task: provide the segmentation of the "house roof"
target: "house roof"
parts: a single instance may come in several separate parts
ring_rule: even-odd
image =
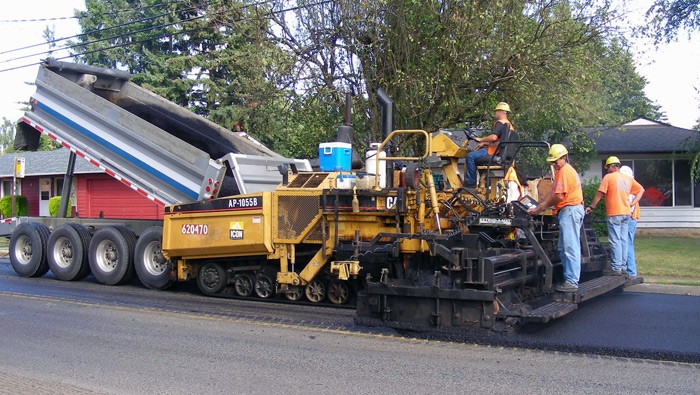
[[[20,157],[25,158],[25,176],[63,175],[66,171],[70,152],[68,149],[59,149],[51,151],[21,152],[6,153],[0,156],[0,177],[12,177],[14,173],[14,166],[15,158]],[[81,158],[76,158],[74,172],[75,174],[96,173],[103,173],[100,169]]]
[[[619,126],[607,128],[591,128],[587,133],[599,154],[623,154],[646,153],[667,153],[683,151],[687,150],[694,141],[700,137],[700,132],[650,120],[645,118],[639,118]]]

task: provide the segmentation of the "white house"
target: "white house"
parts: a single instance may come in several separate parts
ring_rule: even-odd
[[[591,130],[587,133],[597,151],[599,160],[592,163],[588,170],[577,169],[582,173],[584,180],[596,178],[601,179],[606,172],[603,168],[606,159],[612,155],[617,156],[623,164],[632,167],[636,178],[646,189],[645,193],[640,205],[641,211],[641,218],[638,224],[639,228],[700,228],[700,183],[691,181],[689,150],[700,148],[700,132],[676,127],[644,118],[639,118],[633,121],[616,127]]]

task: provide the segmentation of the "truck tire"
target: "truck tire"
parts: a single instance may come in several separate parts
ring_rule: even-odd
[[[18,225],[12,234],[9,244],[9,255],[12,266],[16,273],[23,277],[36,277],[44,275],[49,269],[46,253],[47,240],[49,237],[50,232],[48,228],[42,224],[31,222],[26,222]]]
[[[122,285],[132,280],[134,270],[133,255],[136,238],[133,232],[124,227],[118,226],[106,227],[99,230],[94,234],[91,240],[89,250],[89,263],[92,273],[98,282],[107,285]]]
[[[170,261],[163,257],[161,248],[163,228],[160,226],[154,226],[148,228],[141,234],[136,243],[134,255],[134,264],[137,276],[142,283],[148,288],[161,290],[167,288],[175,282],[175,278]]]
[[[88,261],[88,249],[91,236],[87,228],[79,224],[67,223],[56,228],[51,234],[47,243],[47,259],[49,268],[57,279],[65,281],[71,281],[80,280],[86,277],[90,271],[90,267]]]
[[[215,295],[223,291],[226,287],[228,283],[228,276],[225,268],[220,264],[213,262],[207,262],[201,266],[197,278],[197,283],[200,290],[207,295]]]

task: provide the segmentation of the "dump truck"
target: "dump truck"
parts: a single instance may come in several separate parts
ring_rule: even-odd
[[[76,158],[87,161],[148,199],[163,207],[178,203],[186,203],[217,197],[220,193],[231,194],[274,189],[283,179],[277,167],[283,164],[310,170],[308,161],[283,158],[244,133],[234,133],[131,82],[129,74],[121,71],[57,61],[49,59],[39,67],[36,82],[36,91],[30,101],[31,109],[25,113],[18,125],[15,148],[36,151],[41,133],[70,150],[59,217],[26,217],[4,218],[0,224],[0,235],[11,236],[10,255],[13,266],[19,274],[29,276],[43,275],[50,268],[58,278],[68,280],[83,278],[91,268],[82,264],[74,265],[73,261],[87,263],[89,241],[95,234],[104,239],[103,247],[111,251],[112,246],[135,240],[149,227],[163,225],[161,220],[106,218],[66,218]],[[99,276],[115,267],[114,259],[127,259],[132,267],[133,253],[118,258],[113,254],[105,252],[101,258],[94,257],[92,273]],[[128,281],[133,270],[128,270],[125,276],[97,277],[101,282],[120,283]]]
[[[464,187],[464,159],[475,144],[468,130],[393,130],[393,102],[383,89],[377,92],[382,111],[382,140],[366,151],[364,168],[353,165],[348,103],[337,141],[319,147],[320,168],[312,171],[299,161],[279,157],[268,151],[262,162],[275,164],[279,183],[271,188],[249,188],[247,174],[238,174],[230,163],[239,157],[226,153],[217,160],[207,159],[207,145],[197,147],[187,136],[198,128],[128,141],[115,135],[143,129],[134,125],[102,137],[85,123],[114,121],[112,104],[119,104],[119,92],[135,91],[121,107],[142,120],[166,107],[172,109],[123,79],[89,68],[50,64],[41,67],[32,109],[24,121],[84,157],[111,165],[116,178],[129,173],[128,180],[166,204],[162,223],[147,223],[139,228],[133,223],[99,224],[62,220],[17,219],[10,234],[10,259],[18,275],[41,276],[50,268],[60,280],[77,280],[91,272],[102,284],[115,285],[129,281],[134,272],[145,286],[163,290],[178,281],[195,281],[204,295],[264,299],[282,298],[290,302],[356,306],[356,324],[417,330],[466,329],[509,331],[531,322],[547,322],[575,311],[581,302],[643,280],[607,275],[608,254],[588,225],[582,231],[582,280],[577,292],[557,293],[553,285],[564,277],[557,249],[558,231],[556,217],[549,211],[534,217],[526,212],[551,182],[552,173],[520,176],[520,186],[530,185],[531,194],[515,193],[510,175],[524,150],[550,148],[546,142],[517,141],[516,134],[499,143],[499,155],[478,167],[479,184],[474,188]],[[59,102],[85,103],[62,90],[52,100],[41,85],[66,86],[88,96],[101,89],[107,113],[91,113],[90,122],[63,120],[70,110],[51,110]],[[179,153],[161,142],[173,136],[189,143]],[[161,187],[162,174],[195,174],[179,183],[173,175]],[[235,140],[225,151],[242,149]],[[242,148],[263,149],[246,141]],[[117,126],[127,123],[117,116]]]

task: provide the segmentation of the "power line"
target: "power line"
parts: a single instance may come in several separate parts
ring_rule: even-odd
[[[155,36],[151,36],[142,40],[91,50],[87,50],[83,52],[56,58],[56,60],[62,60],[72,58],[77,58],[84,55],[120,48],[126,47],[151,41],[156,39],[191,33],[203,30],[201,27],[197,29],[185,30],[172,33],[166,33]],[[316,3],[312,3],[271,12],[261,16],[265,17],[283,13],[325,4],[332,2],[334,0],[324,0]],[[203,18],[211,15],[203,15],[185,20],[181,20],[172,23],[166,24],[144,30],[153,30],[160,27],[165,27],[184,22]],[[3,72],[39,65],[43,62],[32,63],[5,69],[1,69],[0,72]],[[244,6],[244,8],[261,5],[273,1],[271,0],[267,0]],[[105,40],[99,40],[95,41],[73,46],[81,46]],[[240,18],[232,22],[242,22],[247,20],[247,18]],[[130,36],[128,33],[114,37],[118,38]],[[62,50],[70,49],[71,47],[58,48],[59,51]],[[218,26],[211,26],[208,28],[215,28]],[[53,52],[55,50],[39,53]],[[217,13],[212,14],[217,16]]]
[[[144,22],[164,16],[171,15],[169,11],[168,13],[160,14],[155,16],[108,27],[103,29],[95,30],[72,36],[54,40],[44,43],[32,45],[9,51],[0,52],[0,55],[13,52],[53,43],[60,41],[64,41],[68,39],[84,36],[97,32],[102,32],[139,23]],[[123,37],[124,34],[113,36],[84,43],[80,43],[72,45],[64,46],[57,50],[64,50],[76,47]],[[48,51],[42,51],[40,52],[26,55],[2,61],[0,63],[6,63],[18,60],[43,54]],[[160,25],[129,32],[131,34],[137,33],[170,25]],[[194,19],[191,18],[184,20],[178,20],[176,23],[189,21]],[[179,11],[187,11],[195,8],[187,8]],[[202,16],[194,18],[198,20]]]
[[[41,52],[19,57],[0,62],[1,63],[6,63],[26,58],[56,51],[68,50],[76,47],[83,46],[99,42],[126,37],[132,34],[163,27],[171,26],[178,23],[200,19],[210,15],[206,14],[199,17],[195,17],[177,21],[175,22],[161,25],[125,33],[102,39],[98,39],[68,46],[68,44],[58,48],[52,48],[46,51]],[[170,15],[171,12],[166,13],[134,21],[126,22],[118,25],[107,27],[103,29],[98,29],[66,37],[13,50],[0,52],[0,55],[47,44],[52,44],[69,39],[88,35],[97,32],[102,32],[120,27],[124,27],[164,16]],[[244,5],[240,8],[245,9],[251,7],[255,7],[273,2],[275,0],[266,0],[256,3]],[[199,4],[195,6],[176,11],[180,12],[184,11],[193,10],[204,5],[211,5],[215,4],[214,0],[211,0],[204,3]],[[293,7],[285,11],[302,8],[304,7]],[[172,4],[177,2],[171,3],[160,3],[163,4]],[[105,15],[112,13],[104,13]]]
[[[84,33],[80,33],[75,35],[56,39],[6,51],[0,52],[0,55],[21,51],[27,49],[45,45],[49,45],[75,38],[88,35],[93,33],[106,31],[158,18],[164,16],[170,15],[173,12],[167,12],[165,13],[145,18],[99,29],[95,29]],[[142,8],[142,9],[152,8],[158,6],[165,6],[177,3],[180,1],[174,1],[169,3],[162,3]],[[104,15],[110,15],[121,12],[120,10],[96,14],[92,14],[97,16]],[[10,61],[18,60],[24,58],[39,55],[37,54],[34,54],[8,60]],[[176,11],[184,11],[196,9],[197,5]],[[197,6],[207,5],[211,5],[212,1],[209,1],[203,4]],[[79,18],[87,18],[90,14],[84,13],[85,14]],[[40,54],[47,51],[43,51]]]
[[[125,8],[120,10],[113,10],[108,12],[92,14],[85,11],[79,11],[80,15],[46,18],[22,19],[0,20],[0,23],[26,23],[43,22],[64,20],[89,18],[90,17],[106,15],[110,15],[114,13],[118,13],[130,11],[134,11],[134,8]],[[182,2],[187,0],[177,0],[169,2],[163,2],[147,6],[143,6],[138,9],[140,11],[152,8],[161,7]]]
[[[71,16],[69,17],[60,17],[46,18],[24,19],[2,20],[0,20],[0,23],[15,23],[36,22],[45,22],[62,20],[75,19],[80,18],[76,16]]]

